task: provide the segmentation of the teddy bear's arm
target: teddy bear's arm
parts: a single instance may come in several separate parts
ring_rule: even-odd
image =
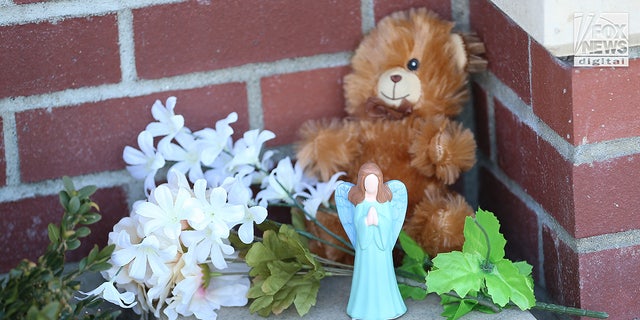
[[[453,184],[458,178],[461,172],[469,170],[475,163],[476,159],[475,154],[476,148],[476,144],[473,133],[467,128],[464,128],[462,124],[448,119],[442,126],[438,134],[431,139],[430,150],[430,157],[435,165],[435,176],[447,184]]]
[[[358,134],[357,128],[354,128],[354,122],[335,119],[329,122],[325,121],[311,121],[304,124],[300,130],[301,139],[297,147],[297,159],[308,173],[312,174],[324,181],[328,181],[332,175],[340,171],[344,171],[352,166],[352,161],[356,158],[360,151],[359,144],[356,138]]]
[[[410,147],[410,151],[413,157],[411,164],[420,170],[427,176],[434,176],[439,180],[446,184],[453,184],[458,178],[461,173],[468,170],[474,165],[476,160],[475,156],[476,144],[473,134],[469,129],[465,129],[460,123],[447,118],[443,118],[437,121],[427,121],[418,129]]]

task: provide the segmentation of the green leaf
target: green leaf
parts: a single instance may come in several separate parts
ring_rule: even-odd
[[[60,191],[59,194],[59,200],[61,205],[65,208],[67,208],[70,198],[69,194],[65,191]]]
[[[503,307],[511,301],[523,310],[527,310],[535,305],[535,298],[531,281],[529,281],[529,277],[520,273],[520,271],[511,261],[504,259],[495,264],[495,268],[491,273],[485,274],[487,291],[496,305]]]
[[[60,236],[58,227],[52,223],[51,222],[48,226],[48,234],[49,238],[52,243],[58,243]]]
[[[302,317],[308,313],[311,307],[315,305],[317,298],[317,294],[319,290],[320,285],[319,281],[315,281],[309,286],[305,285],[301,285],[296,287],[296,294],[294,304],[299,315]]]
[[[69,213],[73,213],[71,214],[77,213],[80,207],[80,201],[78,197],[77,196],[73,196],[69,201],[67,209]]]
[[[86,202],[82,203],[78,211],[78,214],[82,215],[86,215],[90,211],[92,207],[92,203],[90,202]]]
[[[101,260],[110,258],[115,249],[115,244],[111,244],[103,248],[98,255],[97,254],[96,260]]]
[[[252,267],[249,275],[253,276],[263,273],[260,267],[266,267],[266,263],[271,261],[276,260],[275,254],[261,242],[255,242],[251,247],[245,256],[245,260],[248,266]]]
[[[411,259],[422,262],[425,260],[426,254],[420,245],[416,242],[409,236],[407,235],[405,231],[401,231],[399,237],[399,241],[403,250]]]
[[[448,297],[448,299],[443,296],[441,303],[443,306],[444,311],[441,315],[449,320],[454,320],[458,319],[472,311],[478,304],[478,300],[468,299],[461,299],[453,297]]]
[[[517,268],[518,268],[520,274],[527,276],[529,276],[532,274],[533,268],[530,264],[524,261],[520,261],[518,262],[514,262],[513,265]]]
[[[83,198],[88,198],[96,192],[97,188],[96,186],[91,185],[83,187],[79,190],[78,191],[78,197]]]
[[[440,295],[454,290],[459,296],[464,297],[470,292],[478,292],[483,284],[483,274],[480,267],[481,262],[480,257],[474,254],[464,253],[457,251],[439,254],[433,259],[434,269],[427,274],[426,281],[429,292],[435,292]]]
[[[264,295],[265,295],[261,288],[262,288],[262,284],[264,281],[264,279],[260,277],[256,277],[252,279],[252,284],[247,294],[248,299],[253,299],[258,298]]]
[[[500,224],[497,218],[490,212],[478,208],[475,218],[471,217],[467,217],[465,222],[464,231],[465,240],[462,251],[466,253],[474,253],[484,257],[489,253],[489,261],[494,263],[504,258],[505,253],[504,249],[506,241],[503,235],[499,232]]]
[[[263,296],[259,297],[252,302],[249,308],[250,313],[254,313],[259,312],[257,313],[264,317],[268,316],[271,311],[271,310],[270,306],[273,301],[273,296],[269,295],[267,296]],[[266,314],[265,312],[266,309]]]
[[[85,258],[81,259],[78,265],[78,270],[82,272],[86,268],[88,259],[86,256]]]
[[[69,250],[69,251],[77,249],[80,246],[81,242],[76,238],[72,239],[70,239],[66,241],[67,246],[67,250]]]
[[[76,190],[75,189],[74,185],[72,181],[68,176],[65,176],[61,179],[63,179],[63,184],[65,189],[69,194],[74,193],[72,192]]]
[[[280,314],[290,306],[293,302],[295,298],[296,294],[294,287],[289,286],[285,286],[274,295],[274,301],[271,306],[271,312],[276,315]]]
[[[90,251],[86,258],[88,262],[92,262],[97,259],[96,258],[99,252],[99,249],[97,245],[94,245],[94,246]]]
[[[84,215],[80,221],[82,224],[89,225],[97,222],[101,220],[101,215],[98,213],[88,213]]]
[[[101,262],[91,266],[89,269],[90,271],[95,272],[99,272],[104,271],[110,269],[112,265],[109,263],[105,262]]]
[[[284,286],[295,274],[295,273],[301,269],[299,264],[294,262],[272,261],[267,264],[268,268],[271,273],[271,275],[266,279],[262,285],[262,291],[268,294],[274,294]]]
[[[79,228],[78,228],[75,233],[78,238],[80,238],[88,236],[91,232],[91,231],[88,227],[84,226]]]
[[[412,286],[404,284],[398,284],[398,287],[403,299],[411,298],[412,299],[418,301],[424,300],[426,298],[427,294],[427,290],[420,288],[421,287]]]

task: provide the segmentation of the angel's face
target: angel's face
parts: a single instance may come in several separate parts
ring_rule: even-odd
[[[365,177],[364,184],[364,186],[366,193],[372,195],[376,195],[378,191],[378,177],[374,174],[370,174]]]

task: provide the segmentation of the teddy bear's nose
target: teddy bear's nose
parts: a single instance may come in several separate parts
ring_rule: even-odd
[[[390,77],[392,82],[396,83],[402,80],[402,76],[401,75],[395,74],[396,75],[391,75]]]

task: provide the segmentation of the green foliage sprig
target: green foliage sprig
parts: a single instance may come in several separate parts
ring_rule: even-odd
[[[0,319],[56,320],[61,319],[108,319],[117,317],[119,310],[109,313],[93,312],[89,314],[84,312],[85,308],[96,307],[102,300],[78,300],[73,297],[81,285],[77,278],[86,272],[98,272],[107,269],[111,266],[107,263],[114,249],[113,244],[100,250],[97,245],[78,264],[77,269],[65,271],[65,254],[78,248],[81,244],[80,239],[89,235],[92,231],[86,226],[98,222],[101,218],[98,205],[89,198],[97,189],[93,186],[86,186],[77,191],[69,177],[63,177],[64,190],[59,193],[59,199],[64,211],[60,225],[48,224],[49,243],[44,254],[34,262],[26,260],[21,261],[18,266],[10,271],[7,276],[0,284]]]
[[[325,272],[322,266],[309,251],[296,231],[290,225],[282,224],[278,231],[268,230],[263,233],[263,242],[255,242],[248,251],[245,258],[248,265],[252,268],[249,275],[253,277],[253,284],[248,293],[249,298],[255,299],[250,306],[250,312],[256,312],[262,316],[267,316],[271,313],[278,314],[294,304],[299,315],[304,316],[316,302],[317,293],[320,286],[320,280],[325,277]]]
[[[444,299],[444,315],[451,319],[456,319],[472,310],[478,306],[477,299],[464,299],[468,296],[473,297],[484,296],[488,297],[501,309],[511,302],[524,311],[536,305],[533,290],[533,280],[531,276],[532,267],[525,262],[513,262],[504,258],[504,248],[506,241],[503,235],[498,231],[500,226],[497,219],[492,213],[479,209],[475,217],[466,218],[464,229],[465,241],[462,250],[438,255],[433,260],[434,267],[426,277],[428,292],[434,292],[440,295],[453,291],[461,298],[455,299]]]
[[[505,238],[499,231],[500,225],[498,220],[491,212],[479,209],[474,217],[466,217],[464,229],[465,242],[461,251],[440,254],[431,261],[419,245],[405,234],[401,233],[399,240],[405,255],[402,265],[396,269],[400,290],[405,298],[409,297],[421,301],[429,292],[439,294],[444,310],[442,315],[448,319],[455,320],[474,310],[486,313],[496,313],[507,307],[517,307],[523,310],[534,308],[546,311],[596,318],[608,318],[607,313],[567,307],[551,304],[536,302],[533,290],[532,266],[525,262],[513,262],[505,258]]]

